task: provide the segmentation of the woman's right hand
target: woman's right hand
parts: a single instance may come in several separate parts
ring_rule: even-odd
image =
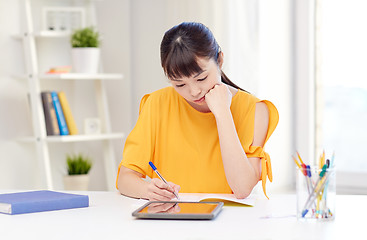
[[[167,184],[160,179],[158,178],[153,178],[148,185],[147,190],[147,196],[148,200],[153,201],[169,201],[175,198],[174,192],[178,193],[180,189],[180,186],[170,182]]]

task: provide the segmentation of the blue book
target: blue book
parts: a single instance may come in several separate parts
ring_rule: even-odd
[[[13,215],[18,214],[38,212],[59,210],[66,209],[88,207],[89,205],[89,197],[86,195],[81,195],[64,193],[52,191],[44,190],[39,191],[35,191],[12,193],[4,194],[0,194],[0,213],[4,213]]]
[[[52,98],[56,113],[57,119],[59,126],[60,131],[60,135],[69,135],[69,131],[67,125],[63,112],[58,96],[57,92],[53,91],[51,93]]]

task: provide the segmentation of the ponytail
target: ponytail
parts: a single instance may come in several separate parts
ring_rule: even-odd
[[[239,89],[245,92],[249,93],[249,92],[241,88],[231,81],[225,74],[221,69],[221,81],[226,84],[231,86],[237,89]]]

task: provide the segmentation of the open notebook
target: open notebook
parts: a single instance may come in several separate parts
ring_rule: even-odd
[[[192,201],[196,202],[207,201],[219,201],[224,202],[225,205],[241,205],[254,206],[256,199],[256,195],[251,195],[244,199],[238,199],[233,195],[235,194],[217,194],[197,193],[179,193],[180,201]]]

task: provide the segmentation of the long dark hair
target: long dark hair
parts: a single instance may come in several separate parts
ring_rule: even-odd
[[[162,40],[160,48],[161,56],[161,64],[167,77],[171,79],[178,79],[184,77],[189,77],[196,73],[200,72],[202,70],[197,62],[197,58],[214,59],[218,64],[218,58],[221,50],[211,31],[203,24],[194,22],[184,22],[175,26],[166,32]],[[235,84],[221,71],[221,81],[237,89],[244,90]]]

